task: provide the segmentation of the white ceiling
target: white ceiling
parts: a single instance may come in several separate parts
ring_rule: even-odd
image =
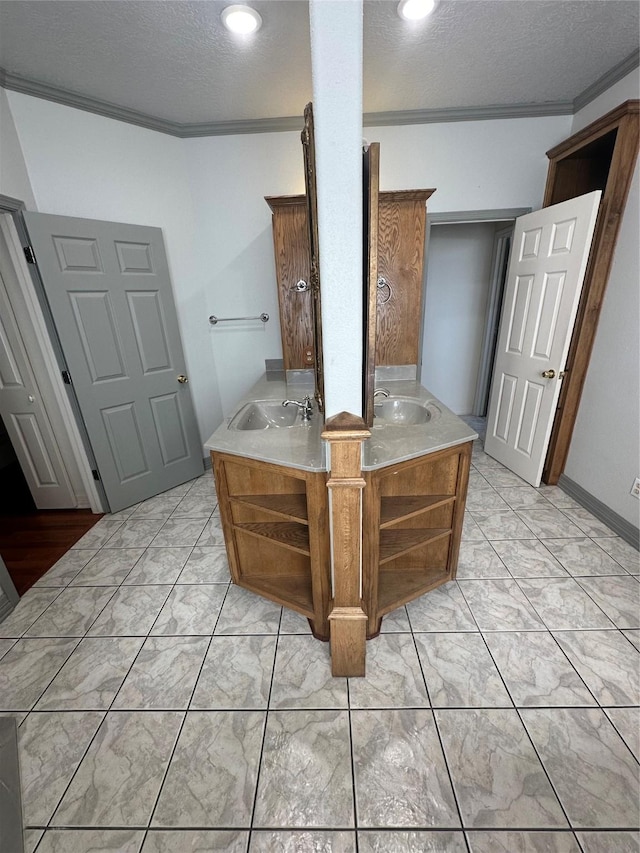
[[[259,120],[301,115],[304,104],[312,97],[310,62],[308,3],[303,0],[253,0],[264,21],[261,31],[242,42],[223,29],[219,13],[229,2],[181,0],[0,0],[0,63],[7,87],[64,100],[64,93],[85,98],[88,109],[101,101],[157,120],[186,125]],[[637,61],[640,4],[635,0],[441,0],[430,19],[412,27],[397,16],[395,0],[364,0],[364,111],[370,113],[552,104],[569,112],[572,102],[625,60],[628,71]]]

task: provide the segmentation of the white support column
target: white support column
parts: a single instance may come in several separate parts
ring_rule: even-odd
[[[362,32],[363,0],[310,0],[310,25],[315,139],[324,368],[325,417],[344,411],[360,416],[362,403],[362,254]]]

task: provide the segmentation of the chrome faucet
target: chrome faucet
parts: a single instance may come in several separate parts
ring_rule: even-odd
[[[292,404],[298,406],[301,413],[302,419],[304,421],[309,421],[313,410],[310,396],[306,395],[302,401],[292,400],[286,400],[281,404],[285,407]]]
[[[379,395],[383,396],[383,397],[387,398],[390,396],[390,392],[387,389],[383,388],[379,388],[374,390],[374,398]]]

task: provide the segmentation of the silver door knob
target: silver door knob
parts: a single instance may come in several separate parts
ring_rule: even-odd
[[[554,369],[550,369],[542,372],[542,374],[541,374],[543,378],[551,379],[555,378],[556,374],[556,373]]]
[[[34,403],[35,402],[35,398],[32,394],[28,395],[28,400],[30,403]]]
[[[179,374],[177,378],[177,381],[182,384],[186,384],[189,381],[187,376],[183,374]]]

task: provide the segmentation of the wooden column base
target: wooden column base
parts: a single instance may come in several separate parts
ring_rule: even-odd
[[[365,648],[367,621],[367,615],[361,607],[334,607],[329,615],[330,625],[330,640],[332,671],[333,676],[365,677]]]

